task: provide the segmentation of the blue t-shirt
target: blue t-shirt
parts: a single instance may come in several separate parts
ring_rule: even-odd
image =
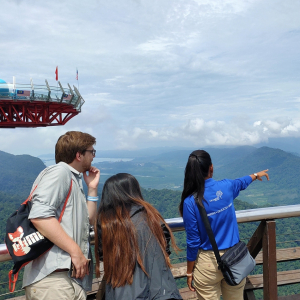
[[[239,240],[239,233],[233,201],[239,194],[240,191],[246,189],[252,181],[250,175],[233,180],[223,179],[225,180],[217,181],[211,178],[205,181],[205,185],[204,198],[203,202],[219,250],[223,250],[234,246]],[[186,232],[187,248],[187,261],[196,261],[198,249],[209,250],[213,250],[203,222],[193,196],[191,195],[184,200],[183,209],[183,219]]]

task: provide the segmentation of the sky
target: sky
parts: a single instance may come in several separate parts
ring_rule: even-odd
[[[92,134],[97,138],[96,150],[123,149],[127,150],[151,147],[193,147],[254,145],[266,142],[273,138],[300,138],[300,32],[300,1],[254,0],[91,0],[87,1],[69,0],[38,1],[34,0],[1,0],[0,16],[0,78],[10,83],[15,75],[17,83],[29,83],[32,77],[34,84],[44,84],[46,78],[50,85],[56,86],[55,69],[57,65],[59,80],[64,87],[69,83],[78,87],[85,101],[81,112],[64,126],[37,128],[0,129],[1,150],[9,153],[37,155],[54,152],[54,146],[59,136],[70,130],[78,130]],[[79,81],[75,80],[78,67]]]

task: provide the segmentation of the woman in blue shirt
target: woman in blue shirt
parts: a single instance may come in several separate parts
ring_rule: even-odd
[[[196,150],[190,154],[185,171],[184,186],[179,207],[180,212],[183,218],[186,232],[187,246],[187,283],[190,289],[197,292],[198,299],[209,300],[213,300],[220,299],[221,293],[224,300],[242,300],[245,282],[245,278],[238,286],[229,286],[225,281],[221,272],[218,267],[212,248],[193,195],[196,193],[199,200],[199,204],[204,207],[207,213],[216,242],[221,256],[225,253],[227,249],[239,242],[239,235],[238,228],[233,201],[238,195],[240,191],[246,189],[251,182],[257,179],[261,181],[264,175],[269,181],[269,177],[266,170],[233,180],[226,179],[219,181],[212,180],[213,172],[213,165],[209,154],[203,150]],[[194,279],[194,286],[191,284]]]

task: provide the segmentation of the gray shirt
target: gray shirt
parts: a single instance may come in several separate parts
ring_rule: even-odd
[[[130,213],[132,223],[134,224],[137,236],[138,247],[140,252],[144,267],[148,275],[146,275],[139,265],[140,264],[136,263],[132,284],[125,284],[124,286],[113,288],[110,283],[106,283],[106,291],[105,300],[112,300],[134,299],[145,300],[162,300],[177,299],[183,300],[179,292],[174,278],[169,267],[167,265],[162,251],[157,240],[149,228],[143,207],[139,206],[132,206]],[[166,235],[167,233],[166,239],[171,235],[165,226]],[[101,248],[101,240],[99,239]]]
[[[37,186],[32,196],[32,208],[30,212],[29,219],[55,217],[58,219],[70,188],[71,181],[72,179],[72,190],[66,206],[64,214],[62,218],[61,225],[64,230],[79,246],[86,258],[91,258],[89,243],[89,219],[87,206],[82,184],[82,175],[76,170],[65,163],[61,162],[49,167],[42,171],[34,182],[33,187]],[[69,254],[58,247],[55,244],[50,250],[25,266],[23,281],[23,288],[44,278],[57,269],[69,269],[69,277],[71,272],[71,258]],[[72,278],[74,280],[86,290],[91,290],[93,272],[91,263],[90,275],[85,276],[83,280]]]

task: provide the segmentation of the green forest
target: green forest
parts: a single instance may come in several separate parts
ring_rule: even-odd
[[[252,173],[250,170],[258,171],[271,165],[270,172],[271,182],[255,182],[234,201],[236,210],[240,210],[298,203],[299,188],[296,174],[299,174],[300,158],[280,150],[265,147],[258,149],[251,147],[246,147],[239,149],[223,151],[223,161],[222,154],[215,150],[213,158],[215,162],[215,179],[220,179],[224,177],[233,178]],[[141,174],[147,174],[147,169],[152,171],[153,178],[148,180],[148,184],[143,184],[148,178],[143,176],[143,181],[137,176],[143,187],[142,192],[144,199],[154,205],[165,219],[179,217],[178,207],[181,195],[180,188],[166,188],[158,189],[152,188],[151,182],[156,186],[156,182],[165,182],[166,187],[176,177],[176,184],[183,184],[176,172],[180,171],[181,177],[184,169],[182,165],[186,159],[186,153],[176,153],[172,155],[155,157],[146,164],[140,162],[134,162],[131,169],[126,169],[125,165],[121,164],[122,168],[105,163],[112,168],[111,172],[116,173],[121,171],[136,174],[136,169]],[[27,198],[33,182],[36,177],[45,166],[40,159],[26,155],[16,156],[0,151],[0,167],[2,171],[0,177],[0,244],[4,243],[5,226],[7,217],[16,210],[23,201]],[[277,248],[297,247],[300,243],[299,234],[299,217],[276,220],[277,242]],[[10,295],[8,289],[8,271],[12,269],[12,262],[1,263],[0,274],[0,294],[7,294],[0,296],[0,300],[18,296],[18,293]],[[185,232],[175,233],[176,241],[181,251],[177,254],[173,251],[171,255],[172,263],[185,262]],[[239,224],[241,240],[248,242],[260,222]],[[279,287],[279,295],[299,294],[300,284]],[[278,271],[300,269],[300,260],[277,264]],[[101,195],[102,186],[108,175],[103,175],[99,187],[99,195]],[[184,278],[177,281],[179,287],[184,287],[186,281]],[[262,266],[256,266],[254,273],[262,273]],[[257,299],[262,299],[262,290],[256,292]],[[20,290],[22,284],[18,283],[16,290]],[[21,281],[23,275],[21,271],[19,277]],[[171,159],[167,165],[167,157]],[[159,172],[160,176],[154,177]],[[167,175],[172,172],[172,177]],[[233,157],[235,152],[235,164]],[[136,160],[147,160],[140,158]],[[289,174],[283,177],[282,174]],[[140,164],[137,168],[136,163]]]
[[[181,194],[179,191],[168,190],[142,189],[143,197],[157,208],[165,219],[179,217],[178,206]],[[280,219],[276,221],[277,241],[277,248],[295,247],[300,245],[300,241],[298,238],[299,218]],[[8,197],[8,195],[4,193],[0,193],[0,202],[2,203],[0,213],[0,230],[1,242],[4,238],[6,220],[7,216],[13,212],[18,206],[20,202],[20,197]],[[178,232],[174,234],[176,239],[177,244],[182,251],[177,254],[173,251],[171,255],[172,264],[185,261],[185,251],[186,247],[185,240],[185,232]],[[8,293],[8,272],[12,267],[12,262],[1,263],[0,280],[0,294]],[[239,224],[241,240],[247,242],[254,232],[259,224],[259,222],[249,223]],[[277,266],[278,271],[298,269],[300,268],[300,261],[292,261],[294,262],[280,263]],[[299,290],[299,285],[292,285],[279,288],[279,295],[288,295],[297,294]],[[256,208],[258,207],[256,206],[237,199],[235,201],[235,206],[236,210],[240,210]],[[184,277],[183,279],[176,280],[179,288],[186,286]],[[257,274],[262,273],[262,267],[258,265],[253,273]],[[262,290],[255,291],[257,299],[262,299]],[[19,294],[1,296],[1,299],[6,299]],[[17,290],[21,289],[21,284],[19,283],[16,289]],[[22,278],[22,271],[19,276],[20,281]]]

